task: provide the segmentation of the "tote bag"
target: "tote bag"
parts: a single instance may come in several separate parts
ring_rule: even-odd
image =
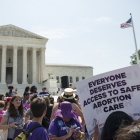
[[[8,133],[8,129],[5,130],[1,129],[0,130],[0,140],[7,140]]]

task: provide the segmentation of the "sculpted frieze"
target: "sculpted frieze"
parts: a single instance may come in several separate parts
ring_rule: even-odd
[[[15,27],[8,27],[10,28],[7,27],[3,28],[5,27],[1,28],[0,29],[0,36],[9,36],[18,37],[31,38],[42,39],[42,38],[36,35],[34,35],[22,30],[14,28]]]

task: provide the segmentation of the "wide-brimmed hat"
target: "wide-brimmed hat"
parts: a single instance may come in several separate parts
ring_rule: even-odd
[[[74,111],[72,110],[72,106],[70,102],[65,101],[61,103],[60,102],[59,110],[58,108],[54,114],[55,116],[63,118],[69,118],[70,119],[75,117]]]
[[[74,99],[75,98],[75,94],[73,93],[73,89],[71,88],[66,88],[65,90],[64,88],[64,92],[60,95],[65,99]]]

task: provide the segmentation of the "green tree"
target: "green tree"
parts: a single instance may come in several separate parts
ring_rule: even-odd
[[[133,53],[131,57],[130,55],[131,60],[130,64],[132,65],[137,64],[137,57],[135,52],[134,55]],[[138,50],[139,59],[140,61],[140,50]]]

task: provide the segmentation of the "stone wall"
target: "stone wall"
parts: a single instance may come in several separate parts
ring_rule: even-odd
[[[68,76],[69,78],[69,84],[72,84],[74,88],[76,81],[76,77],[79,77],[79,81],[83,79],[81,78],[85,78],[85,79],[93,76],[93,68],[91,66],[87,66],[73,65],[61,65],[55,64],[57,65],[53,64],[47,64],[46,67],[46,74],[47,78],[49,78],[49,74],[55,75],[56,79],[59,77],[59,83],[57,83],[58,88],[60,88],[61,84],[61,77],[64,76]],[[70,77],[72,77],[72,82],[70,82]]]

